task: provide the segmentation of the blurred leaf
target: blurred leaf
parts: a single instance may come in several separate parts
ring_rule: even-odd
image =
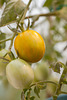
[[[58,57],[62,57],[61,53],[55,50],[55,52]]]
[[[54,0],[46,0],[46,1],[43,6],[44,8],[45,6],[49,8],[52,4],[52,1]]]
[[[43,85],[39,85],[38,83],[38,88],[39,86],[40,90],[42,90],[46,89],[47,86],[42,84]]]
[[[5,1],[6,0],[0,0],[0,9],[2,7]]]
[[[24,1],[19,0],[17,1],[10,1],[7,3],[2,15],[0,22],[0,27],[4,26],[11,23],[16,22],[16,20],[17,16],[21,15],[21,14],[24,10],[26,6],[23,2]]]
[[[66,20],[67,20],[67,7],[63,7],[63,9],[59,10],[59,12],[58,16]]]
[[[34,89],[34,93],[40,98],[39,94],[40,92],[40,88],[37,86],[35,86]]]
[[[31,99],[29,100],[34,100],[35,98],[35,96],[33,96],[29,98]]]
[[[62,62],[58,62],[55,64],[51,64],[50,68],[52,68],[54,72],[60,73],[60,68],[64,68],[65,66]]]
[[[0,40],[6,39],[6,34],[1,32],[0,33]],[[3,43],[0,44],[0,50],[4,48],[5,48],[6,45],[4,41]]]

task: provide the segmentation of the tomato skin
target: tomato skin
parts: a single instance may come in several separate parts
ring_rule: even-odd
[[[13,87],[17,89],[22,89],[30,87],[29,86],[32,82],[34,78],[34,74],[32,69],[28,63],[21,59],[17,59],[12,61],[7,65],[6,70],[6,72],[7,78],[9,82]]]
[[[40,34],[35,31],[31,30],[28,30],[24,32],[19,34],[15,39],[14,44],[15,49],[17,53],[20,58],[26,60],[28,62],[32,62],[33,63],[38,61],[44,56],[45,50],[45,44],[43,39]]]
[[[6,73],[6,68],[7,64],[8,64],[6,60],[2,59],[0,59],[0,76],[4,76]],[[3,57],[8,51],[9,50],[3,49],[0,51],[0,57]],[[8,54],[7,56],[6,54],[5,58],[9,60],[11,60]]]

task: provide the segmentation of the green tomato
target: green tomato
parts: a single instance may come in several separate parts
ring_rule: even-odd
[[[48,83],[47,86],[46,90],[47,96],[47,97],[51,97],[53,94],[54,96],[54,94],[56,90],[56,85]],[[58,78],[53,76],[54,75],[50,75],[49,79],[47,80],[52,81],[54,81],[52,82],[58,83]]]
[[[8,64],[6,60],[2,59],[0,59],[0,76],[4,76],[6,73],[6,65]],[[0,51],[0,57],[3,57],[8,51],[9,50],[3,49]],[[10,59],[9,55],[6,55],[5,58],[9,60],[10,60]]]
[[[49,74],[49,66],[48,68],[49,65],[48,64],[44,62],[39,62],[41,63],[37,63],[33,68],[34,74],[34,81],[38,81],[45,80],[48,78]]]
[[[12,61],[7,65],[6,70],[6,72],[7,78],[9,82],[13,87],[17,89],[21,89],[28,88],[30,84],[31,84],[34,78],[34,74],[32,69],[28,63],[23,60],[19,59],[17,59]]]

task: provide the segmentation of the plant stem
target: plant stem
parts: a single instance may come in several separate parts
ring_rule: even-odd
[[[13,44],[13,42],[14,38],[16,34],[16,31],[13,35],[12,40],[11,38],[11,43],[9,48],[10,52]]]
[[[0,57],[0,59],[6,60],[7,62],[11,61],[3,57]]]
[[[40,81],[35,83],[30,86],[31,87],[37,85],[35,84],[46,83],[50,83],[56,85],[58,84],[52,81],[48,81],[44,80],[45,81]]]
[[[2,40],[1,39],[0,44],[6,41],[8,41],[12,39],[13,38],[10,38],[6,39]]]
[[[56,12],[52,12],[45,14],[38,14],[25,17],[25,19],[32,18],[36,16],[42,17],[47,16],[45,17],[53,16],[57,16],[59,14],[56,10]]]
[[[59,93],[63,94],[67,94],[67,92],[60,91],[62,92]]]
[[[23,23],[23,20],[24,22],[25,16],[26,14],[30,4],[32,0],[29,0],[29,2],[27,6],[24,11],[24,13],[23,11],[18,21],[17,26],[17,30],[19,25],[21,18]]]
[[[62,92],[60,92],[61,90],[61,86],[62,88],[63,81],[65,77],[65,75],[64,75],[66,71],[66,69],[65,67],[61,76],[58,84],[57,87],[55,94],[53,97],[53,100],[57,100],[57,96]]]

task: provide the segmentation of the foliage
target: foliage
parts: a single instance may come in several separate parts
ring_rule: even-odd
[[[40,32],[45,42],[46,48],[45,54],[41,60],[40,62],[33,64],[29,62],[28,62],[31,66],[36,67],[37,66],[39,67],[38,70],[41,70],[35,72],[39,73],[40,77],[42,77],[42,79],[40,80],[35,81],[35,79],[29,86],[29,87],[23,89],[22,92],[18,90],[16,91],[15,89],[11,87],[9,83],[8,82],[3,83],[7,86],[7,91],[6,93],[12,97],[13,94],[12,93],[11,91],[13,91],[15,90],[15,93],[18,93],[18,98],[19,96],[19,93],[21,93],[21,100],[35,100],[40,99],[43,100],[43,98],[41,99],[41,94],[40,94],[43,90],[43,89],[47,91],[43,93],[46,95],[48,95],[47,97],[53,96],[53,100],[57,100],[57,96],[64,93],[67,94],[67,92],[64,92],[62,89],[62,87],[65,83],[67,86],[67,81],[66,77],[67,73],[67,59],[65,63],[64,60],[63,54],[67,49],[67,14],[67,0],[44,0],[42,7],[44,10],[46,6],[47,7],[49,11],[49,13],[43,14],[39,14],[26,16],[27,11],[31,12],[32,10],[35,7],[32,7],[32,9],[29,9],[29,6],[32,1],[32,0],[29,0],[28,4],[27,5],[21,0],[0,0],[0,8],[4,7],[2,8],[4,9],[0,20],[0,28],[2,29],[3,26],[7,26],[8,24],[8,28],[13,32],[12,37],[8,38],[8,36],[0,30],[0,50],[5,48],[6,46],[6,41],[11,41],[10,45],[8,49],[8,52],[4,55],[1,57],[0,55],[0,62],[1,60],[3,64],[6,63],[2,61],[7,60],[6,58],[7,54],[10,58],[10,59],[14,61],[14,60],[18,58],[18,55],[15,55],[15,53],[13,53],[12,48],[14,41],[13,41],[18,34],[21,34],[18,32],[22,32],[31,29],[29,28],[36,30],[40,24],[40,31],[41,29],[42,31]],[[51,80],[49,78],[52,74],[52,72],[54,72],[59,75],[61,73],[60,77],[58,81],[58,82]],[[48,30],[48,34],[46,35],[43,34],[42,25],[44,26],[46,22],[48,22],[49,26]],[[56,46],[58,47],[58,43],[59,45],[61,43],[65,43],[65,44],[62,50],[60,52]],[[4,90],[2,94],[4,95],[6,94],[3,94],[6,90],[2,82],[2,88],[0,85],[1,90]],[[49,93],[48,91],[52,89],[53,91],[53,86],[50,85],[54,85],[54,93],[50,94]],[[49,70],[46,74],[47,74],[45,79],[45,74],[44,74],[46,69],[43,69],[47,67],[48,67]],[[45,17],[45,21],[44,19],[43,21],[38,23],[40,17]],[[25,20],[28,19],[28,23],[25,27]],[[5,77],[0,77],[0,81],[3,82],[3,78]],[[14,27],[10,25],[14,23],[15,23],[15,27]],[[16,79],[11,78],[14,83],[14,81]],[[28,42],[29,41],[25,41],[26,45]],[[61,72],[61,68],[63,69],[62,74]],[[11,92],[11,96],[8,92],[10,91]],[[13,98],[11,99],[14,100],[18,100],[14,98]],[[34,53],[33,57],[36,56]],[[22,82],[23,78],[23,76],[21,80]],[[15,78],[16,76],[14,72]],[[8,95],[7,97],[10,99]],[[36,2],[33,0],[34,3]],[[41,50],[40,46],[39,49]],[[34,70],[34,68],[32,68],[33,70]],[[18,72],[20,70],[19,68]],[[43,76],[41,76],[42,74],[43,74]],[[35,93],[34,94],[34,95],[31,94]],[[14,70],[11,72],[12,73]],[[10,77],[10,72],[9,75]],[[7,85],[5,84],[8,83]],[[4,99],[7,100],[9,99]],[[39,71],[43,71],[41,72]],[[5,80],[7,81],[7,79]],[[17,95],[15,96],[17,97]],[[27,37],[28,39],[28,36]],[[25,47],[25,44],[24,45]],[[44,65],[44,68],[43,67]],[[17,75],[18,77],[18,74]],[[30,80],[30,77],[29,78]],[[20,85],[20,82],[19,83]],[[17,92],[18,91],[20,92]],[[19,100],[19,98],[18,99]]]

